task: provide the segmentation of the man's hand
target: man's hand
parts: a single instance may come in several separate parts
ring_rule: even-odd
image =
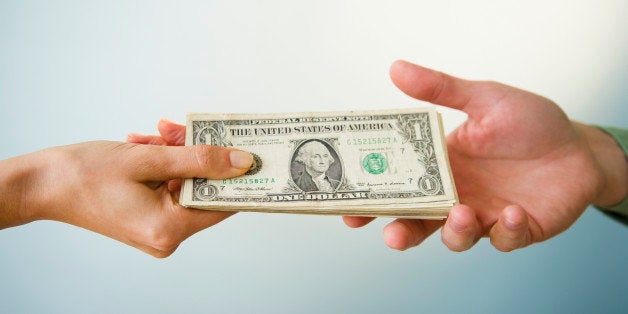
[[[383,233],[385,242],[392,248],[403,250],[419,244],[441,226],[442,241],[453,251],[469,250],[482,236],[489,236],[493,245],[501,251],[509,251],[548,239],[570,227],[589,204],[612,205],[626,196],[626,161],[620,148],[610,137],[593,127],[571,122],[558,106],[546,98],[518,89],[494,82],[468,81],[402,61],[397,61],[391,66],[390,75],[395,85],[411,97],[463,111],[468,114],[468,119],[446,138],[451,165],[461,204],[452,209],[446,221],[397,219],[386,226]],[[360,227],[370,222],[373,218],[357,217],[343,217],[349,227]]]
[[[128,244],[156,257],[166,257],[173,253],[181,242],[196,232],[218,223],[232,214],[228,212],[217,212],[189,209],[178,205],[178,186],[172,184],[176,178],[202,177],[215,179],[239,176],[248,170],[253,160],[251,155],[236,149],[210,146],[174,147],[99,141],[52,148],[7,160],[0,161],[0,186],[4,187],[0,193],[0,228],[18,225],[41,219],[62,221],[94,231]]]

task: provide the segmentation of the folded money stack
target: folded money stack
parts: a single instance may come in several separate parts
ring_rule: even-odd
[[[186,179],[182,187],[180,201],[184,207],[217,210],[356,216],[442,219],[458,200],[448,160],[440,115],[432,108],[375,111],[321,112],[274,114],[187,114],[186,145],[206,145],[229,146],[253,153],[255,163],[243,177],[221,180],[211,180],[200,178]]]

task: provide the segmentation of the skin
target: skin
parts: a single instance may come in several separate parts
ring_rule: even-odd
[[[469,118],[447,137],[448,152],[460,202],[452,208],[447,219],[442,221],[436,220],[398,219],[384,227],[383,236],[385,243],[393,249],[404,250],[418,245],[440,228],[443,243],[454,252],[468,250],[483,237],[488,237],[497,250],[507,252],[549,239],[570,227],[591,203],[605,208],[619,203],[628,193],[628,168],[623,151],[611,137],[597,128],[569,120],[565,113],[553,102],[536,94],[495,82],[465,80],[403,61],[397,61],[391,66],[390,75],[393,82],[403,92],[416,99],[463,111]],[[185,127],[163,119],[158,126],[160,136],[129,136],[132,142],[166,145],[182,145]],[[348,226],[356,228],[368,224],[374,218],[358,217],[342,217]]]
[[[139,249],[156,257],[166,257],[173,253],[182,241],[197,232],[218,223],[234,213],[205,211],[184,208],[178,204],[180,181],[176,178],[203,177],[218,179],[239,176],[248,170],[253,160],[250,154],[230,148],[206,146],[182,147],[166,147],[99,141],[51,148],[26,155],[0,161],[0,229],[24,224],[37,220],[54,220],[71,224],[105,235]]]
[[[388,247],[401,250],[416,246],[441,227],[442,242],[453,251],[469,250],[481,237],[490,237],[490,241],[498,250],[506,252],[548,239],[569,228],[590,204],[609,206],[619,203],[627,194],[628,167],[623,152],[612,138],[596,128],[569,120],[563,111],[550,100],[532,93],[494,82],[464,80],[403,61],[397,61],[390,68],[391,79],[398,88],[413,98],[464,111],[469,118],[446,138],[453,173],[461,204],[454,207],[445,221],[398,219],[384,227],[383,236]],[[362,227],[373,219],[360,217],[343,217],[349,227]]]

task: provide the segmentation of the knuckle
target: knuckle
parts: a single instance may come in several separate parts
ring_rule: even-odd
[[[497,250],[501,251],[499,252],[508,253],[513,251],[518,248],[517,247],[511,246],[495,246]]]
[[[202,172],[207,173],[211,172],[211,164],[216,162],[217,156],[217,150],[215,147],[206,145],[196,145],[194,151],[194,155],[197,165]]]
[[[506,253],[511,252],[521,247],[522,247],[522,245],[517,243],[515,243],[519,241],[514,241],[510,239],[495,239],[491,236],[491,243],[498,251]]]
[[[166,257],[171,254],[177,248],[180,243],[179,237],[175,234],[168,230],[167,226],[161,224],[157,224],[146,228],[143,235],[145,244],[161,252],[170,252]]]
[[[168,251],[154,251],[150,253],[149,254],[154,257],[159,259],[163,259],[168,257],[173,254],[175,250],[172,250]]]
[[[464,241],[452,241],[446,237],[442,237],[442,241],[451,251],[458,252],[462,252],[467,250],[471,247],[467,244],[462,242]]]
[[[457,245],[449,243],[445,243],[446,245],[451,251],[456,252],[462,252],[466,250],[466,248],[461,247]]]
[[[443,93],[446,89],[448,84],[449,84],[447,75],[441,72],[437,72],[438,79],[436,85],[433,89],[430,96],[429,97],[429,101],[434,102],[436,102],[442,97]]]

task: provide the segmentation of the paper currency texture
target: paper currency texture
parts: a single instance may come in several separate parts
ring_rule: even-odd
[[[345,215],[432,218],[443,218],[457,201],[455,187],[449,166],[439,113],[430,108],[418,108],[382,111],[318,112],[269,114],[189,114],[187,120],[186,145],[206,145],[231,146],[254,154],[255,165],[245,176],[221,180],[211,180],[200,178],[186,179],[182,187],[180,201],[183,206],[203,209]]]

